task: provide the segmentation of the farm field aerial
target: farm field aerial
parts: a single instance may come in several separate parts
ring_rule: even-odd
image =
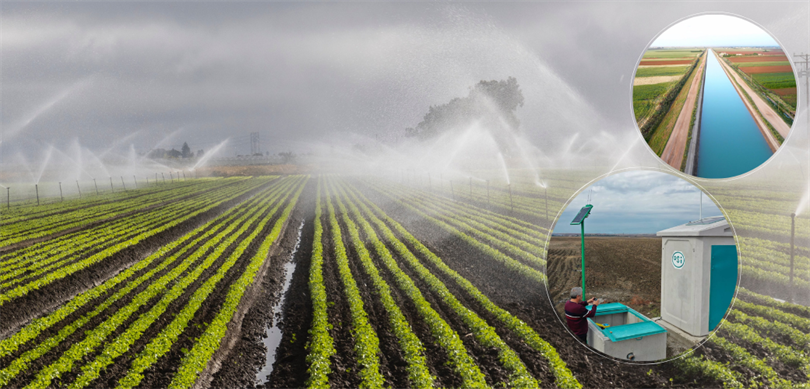
[[[741,75],[747,84],[753,88],[755,92],[763,98],[780,114],[780,118],[790,126],[795,116],[797,95],[796,88],[796,82],[792,67],[786,55],[781,49],[767,48],[756,48],[745,50],[729,48],[715,48],[723,59],[727,61],[736,72]]]
[[[132,387],[251,386],[261,382],[265,387],[388,386],[481,386],[600,387],[605,381],[617,385],[665,386],[669,385],[790,386],[807,382],[810,371],[804,357],[810,310],[799,305],[781,303],[757,292],[784,294],[784,232],[769,240],[743,239],[743,288],[726,324],[710,342],[678,362],[653,366],[629,366],[593,355],[587,357],[558,321],[546,291],[546,203],[555,211],[574,189],[562,175],[548,181],[555,189],[548,193],[515,175],[512,186],[457,180],[455,187],[386,179],[313,175],[191,180],[128,191],[128,197],[144,202],[129,213],[109,213],[102,196],[45,206],[19,205],[3,221],[20,232],[3,237],[0,332],[0,382],[5,387]],[[640,310],[654,316],[657,282],[626,279]],[[38,220],[58,215],[97,214],[96,222],[42,229]],[[611,294],[608,278],[623,270],[607,265],[588,270],[601,293]],[[730,216],[744,230],[755,215],[739,197],[732,197]],[[655,252],[660,238],[623,238],[627,253]],[[262,335],[273,321],[280,320],[281,338],[277,350],[266,350]],[[572,252],[568,238],[552,239],[549,253],[553,256]],[[799,287],[807,288],[807,249],[799,257]],[[287,296],[277,319],[259,301],[278,301]],[[274,355],[270,377],[256,377],[270,353]],[[287,291],[280,285],[288,260],[294,264]],[[65,248],[65,238],[84,243]],[[602,238],[590,242],[598,253]],[[551,298],[560,297],[551,284]]]

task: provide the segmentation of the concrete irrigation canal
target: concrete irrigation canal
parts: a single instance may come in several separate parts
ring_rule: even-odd
[[[725,178],[740,175],[755,168],[767,160],[774,152],[767,142],[763,133],[727,74],[712,51],[710,51],[707,60],[697,159],[697,176],[708,178]]]

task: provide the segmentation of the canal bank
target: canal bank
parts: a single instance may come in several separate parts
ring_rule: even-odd
[[[773,151],[770,147],[750,112],[716,55],[707,55],[699,135],[697,150],[696,176],[707,178],[726,178],[736,176],[752,170],[760,165],[773,155]]]
[[[725,62],[721,59],[717,53],[712,51],[721,67],[733,86],[741,100],[757,125],[765,140],[773,153],[779,148],[780,144],[772,133],[769,126],[758,110],[747,97],[751,97],[751,99],[758,98],[750,89],[747,92],[740,83],[743,82]]]
[[[704,64],[704,70],[701,75],[700,88],[695,109],[695,121],[691,130],[686,163],[684,170],[685,173],[691,175],[696,175],[697,167],[697,160],[699,144],[701,121],[701,115],[703,107],[703,96],[705,88],[706,73]],[[708,58],[708,53],[706,55]]]

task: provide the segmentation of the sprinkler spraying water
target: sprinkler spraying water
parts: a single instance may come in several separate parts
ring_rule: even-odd
[[[77,188],[79,196],[79,199],[83,198],[82,197],[81,191],[78,180],[76,180]]]

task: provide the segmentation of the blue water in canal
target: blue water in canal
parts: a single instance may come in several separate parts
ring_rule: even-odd
[[[752,170],[767,160],[773,154],[754,120],[711,50],[708,54],[698,153],[697,176],[708,178],[724,178],[736,176]]]

